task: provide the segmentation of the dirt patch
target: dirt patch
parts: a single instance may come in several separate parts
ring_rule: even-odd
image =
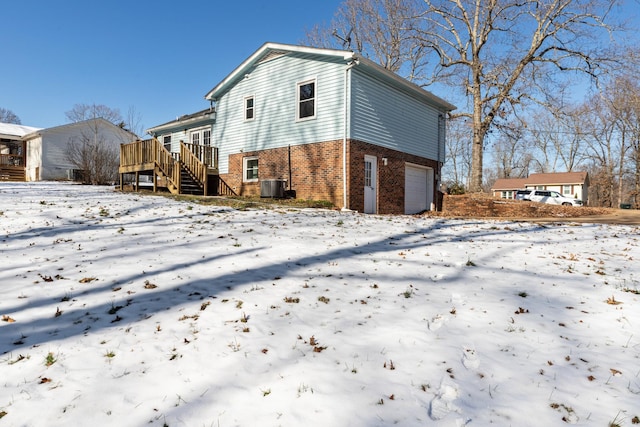
[[[466,194],[453,196],[449,195],[444,196],[442,212],[429,213],[430,216],[437,216],[455,218],[462,218],[503,219],[540,222],[569,221],[576,222],[617,224],[640,225],[640,210],[587,207],[559,206],[540,203],[496,198],[483,194]]]

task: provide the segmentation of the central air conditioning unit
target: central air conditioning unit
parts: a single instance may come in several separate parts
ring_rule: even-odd
[[[286,180],[282,179],[262,179],[261,182],[261,197],[266,198],[284,198],[286,185]]]

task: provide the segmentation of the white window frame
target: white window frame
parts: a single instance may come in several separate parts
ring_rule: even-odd
[[[572,195],[572,186],[570,185],[563,185],[562,188],[562,195]]]
[[[172,149],[172,135],[170,134],[166,135],[162,135],[162,139],[163,147],[169,151],[170,153]],[[168,149],[167,147],[168,145]]]
[[[194,137],[196,134],[199,141],[196,145],[211,146],[211,126],[206,126],[204,127],[197,128],[189,130],[189,143],[194,144]],[[209,138],[209,143],[205,145],[206,137],[205,132],[208,132]]]
[[[259,160],[258,156],[251,156],[247,157],[243,157],[243,182],[257,182],[259,179]],[[247,172],[249,171],[249,167],[248,163],[255,160],[257,162],[255,168],[255,178],[247,178]]]
[[[296,83],[296,121],[301,121],[312,120],[316,118],[317,114],[317,107],[318,91],[317,78],[310,78]],[[302,101],[300,99],[300,87],[308,84],[313,84],[314,94],[312,98]],[[301,102],[306,102],[311,101],[309,100],[313,101],[313,115],[305,117],[300,117],[300,110]]]
[[[254,121],[256,117],[256,104],[255,95],[248,95],[250,96],[245,96],[243,99],[243,113],[244,121]],[[250,107],[247,106],[247,103],[250,99],[252,102],[252,106]],[[252,115],[252,117],[247,117],[249,111],[251,111]]]

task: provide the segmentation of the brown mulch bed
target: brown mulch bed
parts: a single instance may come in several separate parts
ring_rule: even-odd
[[[462,218],[556,218],[561,219],[594,216],[607,215],[612,213],[612,209],[608,208],[563,206],[552,205],[540,203],[496,198],[485,194],[467,194],[463,195],[444,195],[442,212],[435,214],[439,216]]]

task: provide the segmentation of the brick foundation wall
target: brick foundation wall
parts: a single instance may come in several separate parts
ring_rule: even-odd
[[[229,173],[221,174],[221,178],[240,195],[247,196],[253,196],[260,195],[260,182],[250,183],[242,183],[243,158],[247,157],[258,156],[258,173],[260,179],[287,179],[287,188],[296,191],[296,198],[314,200],[327,200],[337,207],[342,207],[343,203],[342,164],[342,140],[333,141],[278,148],[267,150],[234,154],[229,156]],[[291,186],[289,186],[289,155],[291,159]]]
[[[378,214],[404,214],[405,184],[405,167],[407,162],[433,168],[436,175],[439,173],[438,162],[429,159],[358,141],[350,140],[348,148],[348,154],[350,161],[348,167],[348,176],[350,192],[349,197],[349,208],[358,211],[364,211],[364,155],[370,155],[377,157]],[[434,186],[434,202],[438,202],[437,190]],[[387,158],[387,165],[383,164],[382,158]],[[438,211],[441,206],[437,206]]]
[[[219,175],[237,194],[244,196],[260,196],[260,182],[242,183],[243,158],[258,156],[258,171],[260,179],[287,179],[287,189],[291,188],[299,199],[324,200],[331,202],[336,208],[343,208],[343,167],[342,160],[343,144],[340,140],[258,151],[233,154],[229,156],[229,173]],[[351,160],[347,164],[347,179],[348,183],[347,208],[360,212],[364,211],[364,155],[371,155],[377,157],[377,212],[381,214],[404,214],[404,204],[405,162],[433,168],[436,174],[440,173],[436,161],[349,139],[347,146],[347,158]],[[291,186],[289,186],[289,156],[291,160]],[[383,158],[387,158],[387,165],[383,164]],[[438,195],[435,187],[434,195]],[[439,198],[435,196],[436,204]]]

